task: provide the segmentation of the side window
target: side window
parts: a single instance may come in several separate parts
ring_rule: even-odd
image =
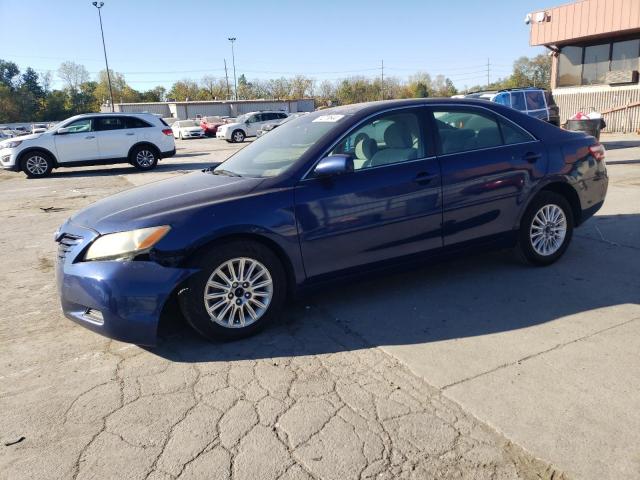
[[[506,145],[528,142],[536,140],[530,134],[521,128],[512,123],[502,119],[500,119],[500,124],[502,131],[503,138]]]
[[[395,112],[384,114],[367,122],[343,138],[330,154],[348,154],[354,158],[354,169],[358,170],[396,163],[408,161],[424,157],[425,147],[421,134],[418,115],[414,112],[408,112],[402,113]]]
[[[88,132],[92,130],[92,119],[88,118],[77,120],[69,124],[65,128],[69,129],[69,133],[79,133]]]
[[[148,123],[138,118],[134,117],[126,117],[125,122],[126,128],[143,128],[150,127],[152,126]]]
[[[257,114],[250,116],[247,121],[250,123],[254,123],[260,121],[261,117],[261,114]]]
[[[528,110],[538,110],[545,109],[545,104],[543,96],[543,92],[539,90],[529,91],[525,92],[526,102]]]
[[[277,116],[277,118],[282,119],[284,119],[288,117],[289,116],[285,113],[278,113]]]
[[[268,121],[273,120],[276,118],[276,114],[269,112],[267,113],[265,113],[261,114],[261,121]]]
[[[510,95],[507,91],[503,93],[499,94],[495,97],[494,102],[502,105],[510,107],[511,106],[510,99]]]
[[[434,111],[434,116],[440,138],[442,155],[493,147],[502,145],[501,133],[496,118],[491,114],[478,111],[466,110]]]
[[[125,128],[124,119],[120,117],[102,117],[95,120],[96,125],[95,129],[98,131],[103,131],[116,130]]]
[[[511,92],[511,107],[518,110],[523,111],[527,110],[526,109],[526,105],[525,101],[524,92],[518,91],[520,92]]]

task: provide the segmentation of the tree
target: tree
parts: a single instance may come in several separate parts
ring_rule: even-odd
[[[67,89],[73,93],[77,93],[80,85],[85,82],[89,81],[89,74],[84,66],[75,63],[70,61],[68,61],[61,64],[58,70],[58,76],[65,84]]]
[[[298,99],[311,97],[313,95],[313,91],[314,81],[310,78],[300,75],[299,75],[291,80],[290,86],[290,90],[289,95],[291,99]]]
[[[184,79],[173,84],[172,88],[170,90],[167,95],[168,97],[177,101],[193,100],[197,98],[199,91],[198,85],[194,80]]]
[[[18,67],[15,63],[9,61],[5,61],[0,59],[0,83],[12,89],[14,86],[15,77],[19,75],[20,71]]]
[[[217,79],[210,75],[205,75],[201,80],[200,84],[201,86],[200,98],[203,100],[213,100],[226,99],[227,95],[226,82],[222,79]]]

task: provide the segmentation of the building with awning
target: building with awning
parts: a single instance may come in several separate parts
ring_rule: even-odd
[[[640,129],[640,89],[638,73],[640,69],[640,0],[581,0],[573,3],[532,12],[526,16],[526,23],[530,24],[530,45],[535,46],[545,46],[552,57],[551,85],[553,96],[560,109],[561,124],[579,111],[595,110],[603,113],[609,132],[634,132]]]

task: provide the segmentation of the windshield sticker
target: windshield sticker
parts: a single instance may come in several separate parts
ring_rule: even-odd
[[[345,116],[343,115],[339,115],[336,114],[332,115],[324,115],[320,116],[313,120],[313,122],[336,122],[343,118]]]

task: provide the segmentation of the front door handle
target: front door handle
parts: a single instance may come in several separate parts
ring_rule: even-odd
[[[95,139],[95,136],[91,135],[87,136],[86,135],[85,139]]]
[[[523,157],[523,159],[530,163],[534,163],[541,158],[542,155],[539,153],[531,152],[527,152]]]
[[[416,175],[414,181],[417,183],[421,185],[426,185],[430,183],[436,176],[437,175],[432,175],[427,172],[421,172]]]
[[[136,134],[132,132],[131,132],[126,133],[127,136],[132,136]]]

